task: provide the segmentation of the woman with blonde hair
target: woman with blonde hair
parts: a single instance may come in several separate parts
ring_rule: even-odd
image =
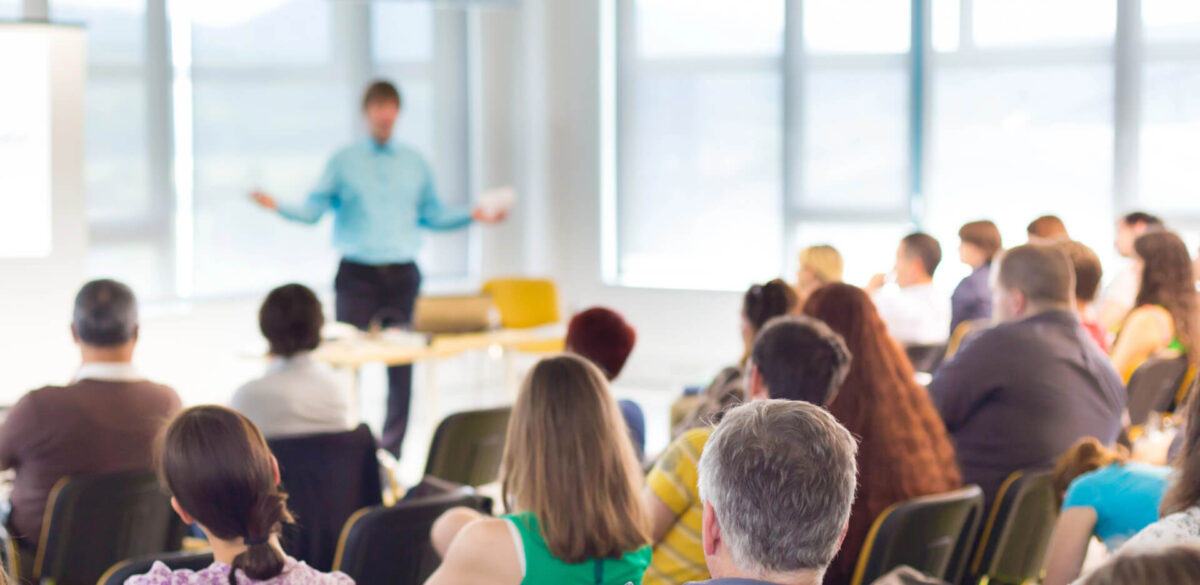
[[[502,494],[509,514],[493,520],[467,508],[447,511],[434,525],[431,539],[444,562],[427,583],[433,585],[488,583],[515,585],[612,585],[639,584],[651,558],[648,520],[640,499],[641,471],[615,402],[610,395],[603,372],[583,358],[567,355],[542,359],[525,378],[510,420],[501,474]]]
[[[798,305],[802,306],[805,300],[817,289],[827,284],[843,281],[843,258],[836,248],[830,245],[823,244],[803,248],[799,254],[799,262],[795,291],[799,301]]]
[[[1170,468],[1129,461],[1128,453],[1122,448],[1111,449],[1103,445],[1097,438],[1086,437],[1076,442],[1056,463],[1053,476],[1053,485],[1062,511],[1056,522],[1049,550],[1044,585],[1066,585],[1079,577],[1092,537],[1099,537],[1111,552],[1118,550],[1127,540],[1158,519],[1158,510],[1166,488]]]

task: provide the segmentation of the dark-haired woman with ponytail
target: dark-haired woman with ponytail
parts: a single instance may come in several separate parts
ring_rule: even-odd
[[[198,572],[187,570],[173,571],[157,562],[148,574],[129,578],[126,585],[246,585],[260,583],[276,585],[353,585],[353,581],[343,573],[322,573],[286,555],[279,544],[279,534],[283,524],[293,521],[286,507],[287,496],[280,490],[278,465],[260,431],[243,415],[224,407],[202,406],[182,411],[169,426],[159,446],[159,471],[161,480],[172,496],[172,506],[185,522],[199,525],[211,544],[215,561],[211,566]]]

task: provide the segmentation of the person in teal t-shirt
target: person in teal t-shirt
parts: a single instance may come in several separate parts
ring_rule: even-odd
[[[448,511],[434,524],[431,537],[443,562],[426,585],[463,585],[487,582],[502,585],[639,585],[651,559],[648,517],[639,498],[641,474],[628,433],[617,406],[609,392],[603,372],[580,356],[564,355],[541,360],[525,378],[510,419],[502,465],[501,486],[510,514],[495,520],[472,510],[459,508]]]
[[[1056,524],[1049,553],[1045,585],[1064,585],[1078,579],[1092,536],[1101,539],[1110,551],[1115,551],[1127,540],[1158,519],[1160,502],[1166,490],[1170,468],[1128,461],[1125,451],[1109,449],[1092,438],[1085,438],[1076,443],[1059,461],[1055,470],[1055,485],[1062,504],[1062,512]]]

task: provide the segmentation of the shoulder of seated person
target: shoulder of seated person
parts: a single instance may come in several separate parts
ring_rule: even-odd
[[[478,546],[493,544],[502,541],[511,541],[511,534],[508,524],[508,520],[501,518],[483,518],[472,522],[462,529],[455,539],[456,542],[461,540],[465,543]]]

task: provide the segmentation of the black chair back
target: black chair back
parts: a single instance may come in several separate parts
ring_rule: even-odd
[[[289,493],[288,506],[295,516],[296,525],[285,526],[282,543],[288,554],[321,571],[329,571],[332,566],[340,532],[346,521],[356,510],[382,503],[382,493],[380,469],[376,455],[376,441],[369,428],[364,424],[349,432],[311,435],[272,439],[268,443],[279,464],[282,486]]]
[[[123,561],[109,568],[98,581],[96,585],[122,585],[131,577],[142,575],[150,571],[155,562],[162,562],[172,571],[185,569],[195,571],[200,571],[210,566],[215,561],[211,552],[181,552],[156,555],[151,555]]]
[[[511,413],[511,406],[491,409],[462,412],[449,416],[439,424],[430,447],[425,474],[458,484],[476,487],[493,482],[497,479],[505,445],[508,423]]]
[[[1186,355],[1172,358],[1149,358],[1134,371],[1127,386],[1128,396],[1128,408],[1131,426],[1138,427],[1146,423],[1151,413],[1158,412],[1174,412],[1177,398],[1186,380],[1189,366]]]
[[[33,567],[32,581],[52,581],[57,585],[94,585],[107,568],[124,559],[180,549],[186,527],[172,509],[169,496],[161,489],[154,471],[138,470],[99,475],[62,478],[52,490],[47,503],[49,518],[43,529]]]
[[[928,345],[918,344],[911,344],[904,347],[907,356],[914,369],[918,372],[933,373],[940,365],[945,357],[947,352],[947,344],[932,344]]]
[[[991,508],[972,562],[969,583],[976,583],[985,578],[990,583],[1017,585],[1040,579],[1052,531],[1058,515],[1058,506],[1052,482],[1052,472],[1017,472],[1009,476],[1002,485]]]
[[[357,585],[419,585],[425,582],[441,563],[432,545],[430,534],[433,524],[441,514],[454,507],[469,507],[490,514],[492,505],[491,500],[477,495],[460,493],[403,501],[391,507],[378,506],[357,511],[346,524],[340,539],[334,568],[349,575]]]
[[[853,585],[868,585],[897,567],[907,565],[927,575],[945,580],[954,576],[958,569],[955,553],[965,534],[973,531],[972,520],[980,518],[983,505],[983,491],[976,485],[947,493],[917,498],[891,506],[876,519],[862,548],[852,582]]]

